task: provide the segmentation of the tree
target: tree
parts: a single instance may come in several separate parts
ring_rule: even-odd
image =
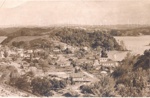
[[[113,96],[113,92],[115,91],[114,86],[115,86],[115,82],[112,77],[106,76],[108,77],[104,77],[100,79],[100,81],[90,85],[84,85],[80,86],[81,92],[85,94],[91,94],[95,95],[99,97],[108,97]]]
[[[64,94],[63,95],[63,96],[68,97],[79,97],[79,96],[78,92],[72,91],[70,91]]]
[[[28,79],[24,77],[19,77],[16,81],[15,86],[20,89],[28,91],[30,87],[30,83],[26,81],[28,81]]]
[[[99,46],[95,49],[98,51],[102,51],[101,47]]]
[[[4,56],[5,58],[9,56],[7,55],[9,55],[7,51],[4,51]]]
[[[71,63],[75,69],[76,65],[77,66],[76,62],[72,60]]]
[[[106,51],[102,50],[101,53],[101,57],[106,57],[107,58],[108,57]]]
[[[123,40],[121,40],[120,43],[121,47],[122,45],[123,50],[127,50]]]
[[[47,72],[50,67],[48,61],[43,59],[40,59],[39,61],[39,65],[42,69],[45,74],[46,70]]]
[[[52,85],[50,81],[48,79],[44,78],[43,79],[38,77],[34,79],[33,79],[31,83],[32,91],[33,93],[37,93],[43,96],[48,96],[46,97],[51,96],[54,94],[50,92],[51,90]]]

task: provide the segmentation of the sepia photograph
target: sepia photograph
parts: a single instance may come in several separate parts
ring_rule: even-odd
[[[0,0],[0,97],[66,97],[150,97],[150,0]]]

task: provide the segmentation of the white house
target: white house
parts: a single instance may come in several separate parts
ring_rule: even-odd
[[[100,65],[99,60],[95,60],[93,66],[99,66]]]
[[[102,57],[98,59],[101,61],[99,62],[107,62],[108,60],[108,58],[104,58]]]
[[[109,61],[105,62],[100,62],[100,65],[106,67],[117,67],[118,66],[118,62],[114,61]]]
[[[4,58],[4,52],[2,50],[0,53],[0,58]]]

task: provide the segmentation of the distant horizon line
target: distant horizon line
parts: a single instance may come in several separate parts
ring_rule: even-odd
[[[94,27],[99,26],[103,27],[101,26],[108,26],[106,27],[111,26],[132,26],[130,25],[137,26],[150,26],[150,24],[111,24],[107,25],[109,24],[100,25],[102,24],[98,25],[84,24],[53,24],[51,25],[42,25],[44,26],[38,25],[0,25],[0,28],[15,28],[20,27],[18,28],[27,27],[33,27],[31,28],[36,27],[59,27],[66,26],[64,27],[69,26],[93,26]]]

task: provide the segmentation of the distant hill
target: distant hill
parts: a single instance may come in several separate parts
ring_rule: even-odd
[[[76,26],[67,26],[45,27],[41,27],[19,28],[20,27],[12,28],[7,28],[1,29],[1,33],[0,34],[3,35],[7,36],[8,38],[3,41],[2,44],[5,45],[13,41],[17,41],[18,37],[20,41],[21,37],[23,36],[27,38],[28,36],[32,36],[31,40],[32,39],[36,39],[35,36],[49,36],[49,38],[56,39],[64,43],[77,46],[88,46],[96,48],[98,45],[108,50],[117,49],[115,48],[122,50],[121,48],[116,41],[112,36],[135,36],[146,35],[150,35],[150,27],[146,26],[130,25],[123,25],[101,26],[78,26],[74,25]],[[25,38],[23,41],[26,40]]]
[[[121,30],[113,29],[110,31],[110,34],[114,36],[135,36],[146,35],[150,35],[150,27],[148,28],[139,28],[129,29],[125,29]]]
[[[34,37],[41,36],[49,36],[49,39],[55,39],[61,42],[74,46],[85,46],[89,47],[96,48],[99,46],[103,48],[108,50],[119,49],[121,50],[121,46],[119,46],[115,39],[109,33],[101,31],[92,31],[87,29],[71,27],[52,27],[48,28],[22,28],[12,33],[9,33],[7,36],[9,37],[1,43],[4,45],[5,45],[13,41],[17,41],[17,37],[21,41],[19,37],[23,37],[27,36],[26,39],[29,36],[32,36],[32,38],[33,39],[35,40],[37,38],[33,38]],[[25,39],[22,39],[23,42]]]
[[[142,25],[130,24],[126,24],[124,25],[67,25],[61,26],[57,25],[59,26],[42,27],[14,27],[4,28],[0,28],[0,32],[1,30],[0,34],[7,35],[11,34],[12,33],[23,31],[27,31],[29,34],[29,30],[30,31],[38,33],[47,31],[51,32],[52,31],[58,31],[63,28],[78,29],[87,30],[91,32],[97,30],[110,32],[112,35],[116,36],[116,35],[120,36],[129,35],[136,35],[137,32],[137,35],[141,34],[146,35],[150,35],[150,26],[146,25]],[[114,33],[115,32],[117,33]]]
[[[13,30],[16,32],[9,33],[11,32],[7,33],[6,37],[7,36],[9,37],[1,43],[3,44],[7,44],[13,40],[15,38],[23,36],[42,36],[44,32],[47,32],[48,30],[49,29],[35,28],[22,28],[18,29],[17,27],[17,30]],[[7,31],[7,30],[6,29],[6,31]]]
[[[15,32],[21,28],[13,27],[11,28],[1,28],[1,30],[5,31],[6,35],[11,33]]]
[[[4,30],[0,29],[0,36],[6,36],[7,34]]]

